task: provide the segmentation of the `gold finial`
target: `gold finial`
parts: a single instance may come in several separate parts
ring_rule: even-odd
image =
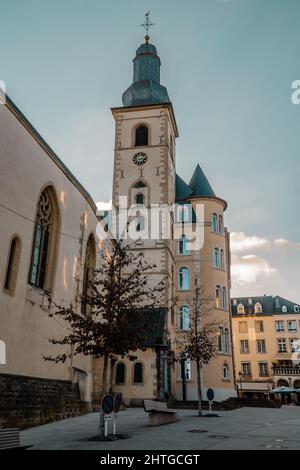
[[[146,32],[145,39],[145,40],[147,44],[150,38],[149,34],[148,34],[151,27],[155,25],[155,24],[151,22],[149,17],[150,13],[150,11],[149,11],[145,13],[145,22],[143,24],[139,25],[144,28]]]

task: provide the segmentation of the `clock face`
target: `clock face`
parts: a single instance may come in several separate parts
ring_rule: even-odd
[[[146,154],[142,152],[139,152],[135,154],[133,158],[133,162],[138,165],[143,165],[147,160],[147,156]]]

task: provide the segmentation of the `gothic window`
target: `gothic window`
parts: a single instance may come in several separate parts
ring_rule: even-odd
[[[138,193],[135,198],[135,199],[136,204],[143,205],[144,205],[144,201],[145,199],[143,194],[142,193]]]
[[[219,232],[218,231],[218,217],[216,213],[215,212],[212,216],[212,231],[215,233]]]
[[[180,306],[180,329],[186,331],[190,330],[191,326],[190,310],[189,306],[184,305],[186,306]]]
[[[5,291],[6,291],[12,295],[14,294],[17,279],[17,275],[20,257],[21,247],[21,243],[19,238],[16,236],[11,240],[9,255],[7,269],[5,279],[4,287]]]
[[[219,223],[218,232],[221,234],[223,234],[223,218],[220,214],[219,219]]]
[[[125,367],[124,363],[118,363],[116,369],[116,378],[115,383],[118,384],[124,384],[125,382]]]
[[[221,308],[222,304],[221,303],[221,289],[220,285],[217,285],[215,291],[216,306],[217,308]]]
[[[220,269],[225,270],[225,261],[224,250],[221,249],[220,252]]]
[[[52,188],[46,188],[41,194],[38,204],[32,253],[29,281],[32,285],[50,291],[53,272],[58,229],[58,211],[55,198],[54,193]]]
[[[219,257],[220,259],[220,252],[219,248],[214,248],[214,268],[219,268],[220,262]]]
[[[137,384],[142,384],[143,382],[143,365],[140,363],[135,363],[134,368],[134,383]]]
[[[96,256],[95,243],[93,235],[90,235],[87,244],[86,249],[84,269],[83,278],[82,296],[81,303],[81,313],[86,314],[88,311],[89,302],[88,301],[89,281],[92,273],[95,268],[96,260]]]
[[[148,128],[145,126],[140,126],[136,129],[135,134],[135,146],[148,146]]]
[[[190,273],[188,268],[184,267],[181,267],[179,271],[179,289],[182,290],[189,290],[190,286]]]
[[[185,235],[182,235],[182,236],[179,240],[178,244],[179,248],[178,250],[180,255],[187,255],[188,253],[188,241]]]

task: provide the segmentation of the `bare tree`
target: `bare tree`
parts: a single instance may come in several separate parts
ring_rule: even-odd
[[[99,268],[89,274],[88,285],[85,295],[81,296],[81,301],[87,303],[86,315],[78,311],[78,302],[74,302],[66,307],[57,305],[54,311],[49,314],[50,317],[58,317],[64,320],[68,326],[68,332],[63,338],[49,338],[51,344],[63,346],[70,345],[74,355],[79,354],[88,355],[98,358],[103,358],[102,381],[102,392],[105,393],[107,389],[107,373],[109,358],[117,356],[133,358],[133,351],[146,350],[147,339],[151,333],[150,315],[147,319],[147,311],[161,307],[162,295],[164,288],[164,280],[153,287],[148,282],[152,271],[156,266],[147,261],[143,253],[131,250],[129,246],[124,244],[122,240],[113,242],[111,251],[102,253]],[[66,361],[69,356],[65,353],[52,356],[47,356],[43,359],[58,363]]]
[[[209,318],[212,308],[212,300],[206,297],[203,289],[196,278],[195,283],[194,295],[191,297],[189,306],[190,316],[190,322],[189,329],[186,331],[184,341],[180,341],[180,358],[186,358],[196,363],[197,375],[198,409],[198,415],[202,417],[202,394],[201,390],[202,386],[201,373],[204,364],[208,364],[217,354],[217,334],[220,324],[214,320],[210,320]]]

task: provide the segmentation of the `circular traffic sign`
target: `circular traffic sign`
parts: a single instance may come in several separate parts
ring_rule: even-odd
[[[104,414],[110,414],[114,409],[114,398],[113,396],[108,394],[103,397],[101,403],[101,408]]]
[[[214,397],[214,393],[213,389],[209,388],[207,391],[207,397],[209,401],[213,401]]]

